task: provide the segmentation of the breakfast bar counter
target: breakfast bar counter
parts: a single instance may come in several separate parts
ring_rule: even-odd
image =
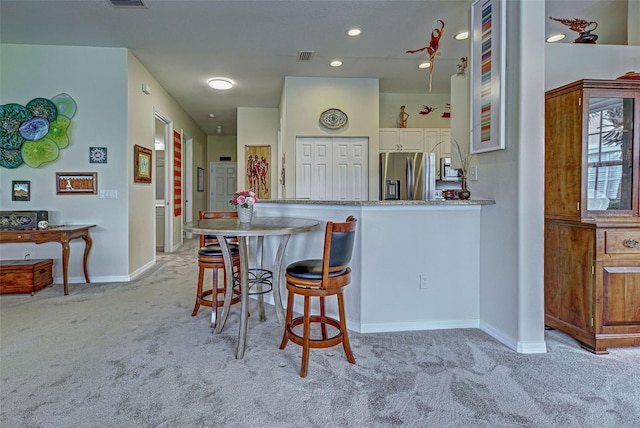
[[[491,200],[379,201],[320,201],[304,200],[276,200],[260,201],[255,207],[255,216],[310,218],[325,221],[342,221],[349,215],[353,215],[358,221],[352,266],[352,281],[345,291],[345,302],[349,329],[361,332],[372,332],[458,328],[478,328],[479,322],[480,221],[482,211],[495,209],[495,202]],[[296,260],[319,257],[322,251],[323,227],[316,231],[291,237],[283,262],[284,266]],[[264,244],[265,260],[273,259],[278,243],[267,238]],[[337,308],[329,306],[327,312],[335,314]]]

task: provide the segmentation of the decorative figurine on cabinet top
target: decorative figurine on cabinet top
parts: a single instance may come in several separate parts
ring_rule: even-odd
[[[549,19],[559,22],[567,26],[571,30],[579,33],[579,37],[572,42],[576,43],[595,44],[599,36],[590,33],[594,31],[598,26],[597,22],[593,21],[587,21],[583,19],[577,18],[572,19],[560,18],[549,17]],[[593,28],[588,28],[593,25]]]

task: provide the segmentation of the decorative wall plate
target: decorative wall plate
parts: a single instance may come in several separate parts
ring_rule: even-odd
[[[107,163],[107,148],[105,147],[90,147],[89,155],[89,159],[90,163]]]
[[[320,118],[320,123],[326,127],[330,129],[337,129],[341,128],[347,124],[348,119],[346,114],[340,110],[335,108],[331,108],[321,113]]]

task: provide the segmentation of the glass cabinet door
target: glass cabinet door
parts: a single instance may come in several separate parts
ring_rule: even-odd
[[[591,96],[589,100],[587,158],[587,211],[605,211],[612,214],[616,212],[633,210],[634,190],[634,128],[634,97],[603,97]]]

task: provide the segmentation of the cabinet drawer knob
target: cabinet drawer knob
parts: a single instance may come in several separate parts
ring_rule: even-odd
[[[632,248],[636,248],[640,242],[640,241],[633,239],[626,239],[622,242],[625,247]]]

